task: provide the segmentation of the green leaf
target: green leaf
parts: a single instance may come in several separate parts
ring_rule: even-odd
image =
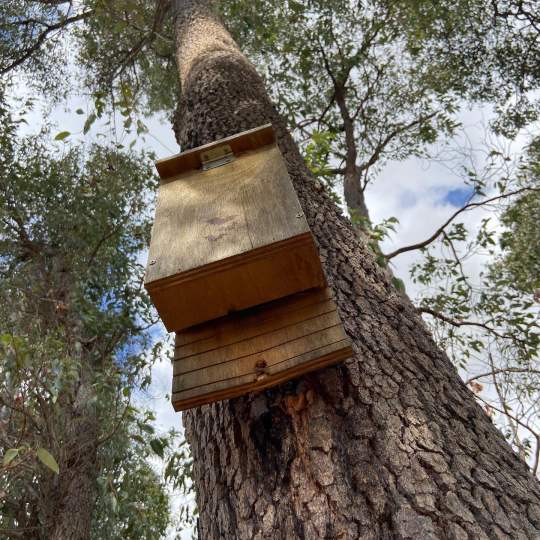
[[[16,448],[11,448],[13,449],[8,449],[4,455],[3,462],[3,466],[6,467],[13,461],[18,454],[20,449]]]
[[[164,450],[163,443],[161,440],[157,439],[153,439],[150,441],[150,445],[152,449],[159,457],[163,458],[164,456]]]
[[[405,292],[405,286],[404,282],[400,279],[396,277],[392,277],[392,282],[396,288],[397,289],[400,291]]]
[[[84,125],[83,130],[83,134],[87,134],[95,120],[96,120],[96,115],[95,113],[91,113],[87,118]]]
[[[145,439],[139,435],[136,434],[131,436],[132,439],[142,444],[145,444]]]
[[[153,434],[155,430],[154,430],[153,426],[147,424],[141,423],[140,422],[139,426],[141,430],[146,432],[150,434]]]
[[[40,461],[46,466],[50,469],[57,474],[59,474],[59,467],[55,459],[46,449],[42,448],[38,448],[37,452],[37,456]]]
[[[72,134],[68,131],[62,131],[55,136],[54,140],[60,141],[65,139],[71,135]]]

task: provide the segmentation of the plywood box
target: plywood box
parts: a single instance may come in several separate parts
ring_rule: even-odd
[[[176,331],[238,311],[311,288],[324,286],[325,282],[315,244],[290,179],[282,156],[275,142],[272,127],[268,125],[192,150],[157,163],[162,180],[159,191],[155,222],[153,227],[145,285],[167,329]]]
[[[330,289],[324,288],[300,293],[176,333],[172,396],[173,407],[178,411],[223,399],[227,399],[275,385],[300,375],[343,360],[352,355],[351,343],[344,330]]]

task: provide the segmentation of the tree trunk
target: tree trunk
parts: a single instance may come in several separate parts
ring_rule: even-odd
[[[353,222],[357,219],[364,219],[368,223],[357,223],[361,229],[365,229],[370,222],[369,214],[360,180],[360,171],[356,163],[357,157],[356,142],[354,132],[354,122],[350,115],[346,102],[346,86],[335,81],[334,86],[335,98],[339,108],[344,127],[346,148],[346,153],[345,168],[343,182],[345,203]]]
[[[60,504],[51,508],[53,515],[53,525],[44,538],[51,540],[90,540],[91,533],[92,518],[97,496],[97,487],[96,483],[97,473],[97,462],[95,448],[82,448],[83,452],[78,454],[75,458],[79,462],[59,475],[57,490],[59,497],[54,501]]]
[[[210,10],[209,0],[177,0],[176,30],[182,93],[175,125],[177,138],[184,150],[272,121],[276,130],[279,144],[309,223],[316,238],[329,285],[333,288],[344,324],[354,346],[355,357],[340,365],[317,372],[267,391],[194,409],[184,414],[185,430],[193,452],[200,536],[205,539],[341,539],[374,538],[431,539],[540,538],[540,488],[525,464],[516,456],[461,380],[445,354],[437,348],[409,300],[395,290],[352,227],[316,180],[310,176],[297,149],[268,97],[259,77]]]
[[[98,473],[97,452],[99,432],[99,422],[96,416],[96,409],[92,398],[95,392],[92,386],[94,368],[88,365],[89,359],[82,359],[81,380],[75,402],[66,410],[67,420],[66,425],[70,427],[61,451],[60,472],[58,476],[51,474],[51,480],[42,505],[48,510],[43,540],[90,540],[92,520],[97,498],[97,481]]]

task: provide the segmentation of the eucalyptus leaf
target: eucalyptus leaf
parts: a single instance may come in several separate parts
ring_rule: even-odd
[[[50,453],[49,451],[43,448],[37,448],[36,454],[39,460],[47,467],[52,471],[57,474],[59,474],[59,467],[54,457]]]
[[[12,449],[8,449],[4,455],[3,460],[3,466],[6,467],[16,458],[19,453],[19,449],[17,448],[10,448]]]
[[[71,135],[72,134],[68,131],[62,131],[56,135],[54,139],[57,141],[61,141],[65,139]]]
[[[87,118],[84,125],[83,130],[83,134],[87,134],[93,124],[97,118],[95,113],[91,113]]]

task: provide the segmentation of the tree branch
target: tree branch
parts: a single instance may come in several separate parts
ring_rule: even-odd
[[[38,51],[46,40],[49,34],[55,31],[64,28],[69,25],[87,18],[93,14],[94,10],[90,10],[62,20],[52,25],[47,25],[47,27],[37,38],[33,45],[23,50],[21,56],[6,67],[0,68],[0,74],[4,75],[22,64],[32,56],[37,51]]]
[[[359,174],[364,173],[364,178],[370,167],[372,167],[379,159],[381,154],[389,143],[395,138],[402,133],[422,123],[427,121],[436,116],[437,112],[433,112],[428,115],[418,118],[406,124],[398,125],[382,140],[377,144],[368,160],[362,164],[358,166]],[[367,185],[367,181],[366,181],[362,189],[365,189]]]
[[[515,416],[511,414],[507,413],[495,406],[490,403],[475,393],[475,397],[494,410],[506,416],[515,422],[522,427],[530,432],[536,441],[536,445],[535,460],[532,469],[533,474],[536,475],[538,469],[540,454],[540,436],[527,424],[520,420]]]
[[[424,248],[430,244],[438,238],[449,224],[460,214],[471,209],[479,207],[526,192],[536,192],[540,191],[540,188],[525,187],[520,189],[487,199],[480,202],[470,202],[465,205],[456,211],[429,237],[424,241],[402,247],[388,254],[385,254],[384,256],[388,261],[396,256],[406,252]]]
[[[119,66],[116,68],[110,78],[111,82],[123,73],[130,64],[143,49],[147,45],[151,44],[156,36],[160,34],[158,31],[162,25],[165,17],[170,7],[170,0],[159,0],[155,9],[152,26],[148,32],[131,48],[120,62]]]
[[[496,330],[484,323],[473,321],[453,319],[439,312],[427,307],[417,307],[417,312],[428,314],[455,327],[469,326],[481,328],[501,339],[509,339],[515,341],[523,341],[511,334],[501,334]]]
[[[496,375],[502,373],[529,373],[533,374],[540,375],[540,370],[528,368],[516,368],[508,367],[506,368],[497,368],[488,372],[482,373],[469,378],[465,382],[467,385],[476,380],[486,377]]]

